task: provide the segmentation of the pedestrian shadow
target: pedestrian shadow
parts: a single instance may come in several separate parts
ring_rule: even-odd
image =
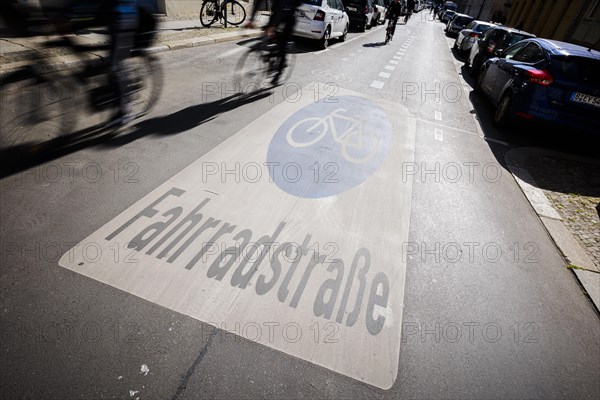
[[[378,48],[386,45],[386,43],[384,42],[375,42],[373,43],[367,43],[362,45],[363,47],[372,48]]]

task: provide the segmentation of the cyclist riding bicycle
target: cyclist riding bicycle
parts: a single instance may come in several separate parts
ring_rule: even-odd
[[[118,110],[108,123],[107,127],[119,127],[125,125],[135,117],[130,111],[127,88],[129,80],[129,72],[126,66],[126,61],[135,45],[136,34],[140,21],[138,0],[77,0],[69,2],[64,16],[66,20],[61,27],[65,32],[69,29],[77,29],[80,20],[90,20],[89,25],[108,25],[110,37],[110,49],[109,58],[110,72],[116,84],[116,92],[118,103]]]
[[[296,21],[295,13],[297,9],[301,4],[302,0],[273,0],[271,3],[271,15],[265,28],[265,35],[271,39],[275,37],[280,61],[275,75],[272,80],[272,85],[277,85],[281,77],[286,66],[287,50],[287,44],[291,37]],[[255,28],[253,21],[257,12],[259,1],[255,1],[249,21],[245,28]],[[281,32],[277,33],[277,29],[283,24]]]
[[[386,17],[389,21],[388,25],[391,29],[390,36],[393,37],[398,19],[400,18],[402,11],[402,5],[400,0],[394,0],[388,7],[386,11]]]

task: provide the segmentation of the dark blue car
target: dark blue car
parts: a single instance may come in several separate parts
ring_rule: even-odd
[[[484,63],[474,88],[489,97],[496,106],[494,121],[498,126],[505,127],[512,121],[519,119],[538,121],[594,133],[600,135],[600,52],[577,45],[547,39],[534,38],[521,41],[507,48],[499,57],[491,58]]]

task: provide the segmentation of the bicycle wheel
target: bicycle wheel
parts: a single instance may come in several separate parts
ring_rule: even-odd
[[[216,8],[217,2],[212,0],[210,1],[204,1],[201,7],[200,14],[200,21],[203,27],[210,27],[217,19],[217,12]]]
[[[76,85],[70,83],[66,78],[62,79],[55,74],[47,76],[38,73],[29,68],[25,68],[3,77],[0,83],[0,150],[36,145],[65,136],[72,132],[76,119],[77,109],[80,102],[76,97]]]
[[[130,78],[127,84],[127,94],[130,108],[133,115],[137,118],[142,116],[149,112],[156,103],[159,98],[162,91],[163,76],[160,64],[156,58],[149,54],[142,54],[131,57],[126,60],[126,67],[129,73]]]
[[[253,46],[241,56],[237,63],[234,75],[234,83],[237,90],[242,93],[249,93],[261,89],[267,75],[267,64],[265,61],[266,54],[262,49],[261,43],[259,42]]]
[[[363,134],[359,130],[351,133],[346,137],[342,146],[342,156],[348,161],[354,164],[363,164],[369,161],[378,153],[379,147],[379,139],[375,134],[369,133]]]
[[[294,124],[289,130],[287,134],[287,142],[293,147],[308,147],[320,141],[328,133],[328,126],[327,122],[324,118],[314,117],[308,117]]]
[[[224,1],[221,5],[221,9],[224,10],[226,6],[226,19],[228,24],[235,26],[239,25],[244,22],[246,16],[246,12],[243,6],[237,1],[233,0],[234,1]]]

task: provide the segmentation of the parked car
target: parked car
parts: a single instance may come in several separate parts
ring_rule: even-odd
[[[378,24],[383,24],[385,21],[385,13],[387,8],[385,4],[384,0],[373,0],[372,5],[374,9],[373,26],[377,25]]]
[[[361,31],[365,31],[365,29],[369,29],[373,26],[374,10],[372,4],[372,0],[343,0],[346,12],[349,18],[351,26],[356,26]]]
[[[490,58],[497,56],[504,50],[513,44],[525,39],[535,37],[535,35],[512,28],[501,26],[495,26],[484,33],[472,46],[467,63],[471,69],[471,75],[475,77],[478,73],[484,62]]]
[[[451,10],[456,12],[458,8],[457,4],[451,1],[447,1],[442,5],[442,9],[445,10]]]
[[[460,53],[464,53],[469,52],[473,44],[477,39],[479,37],[489,29],[495,26],[494,24],[476,20],[467,25],[465,29],[461,30],[458,34],[456,40],[454,44],[454,48]]]
[[[304,0],[297,10],[296,17],[297,22],[294,28],[294,35],[308,38],[318,40],[321,48],[326,48],[331,38],[337,38],[341,41],[345,41],[349,27],[350,22],[341,0]]]
[[[440,22],[446,23],[446,24],[457,14],[455,11],[447,10],[443,12],[440,18]]]
[[[448,36],[455,36],[469,24],[475,19],[475,18],[465,14],[456,14],[448,23],[445,30]]]
[[[598,134],[600,129],[600,52],[576,45],[552,40],[534,38],[521,41],[508,48],[498,57],[491,58],[484,63],[475,86],[497,106],[493,122],[501,126],[506,126],[515,118],[547,122],[553,124]]]

